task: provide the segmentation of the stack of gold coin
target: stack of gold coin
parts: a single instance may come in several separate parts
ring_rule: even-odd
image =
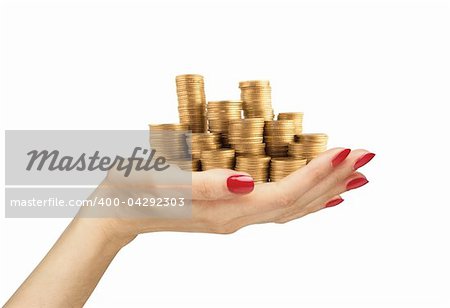
[[[245,118],[264,118],[264,120],[272,120],[274,116],[272,107],[271,98],[271,87],[269,81],[265,80],[254,80],[252,81],[248,81],[240,82],[239,86],[241,90],[241,99],[243,102],[243,106],[244,114]]]
[[[294,121],[290,120],[279,120],[275,121],[265,121],[264,134],[264,140],[266,144],[266,152],[268,156],[275,157],[282,157],[287,156],[288,152],[288,144],[294,141],[295,130]]]
[[[230,120],[241,119],[242,107],[242,101],[209,101],[207,107],[207,116],[209,125],[209,129],[211,132],[220,134],[224,146],[228,146],[228,134],[229,122]]]
[[[268,156],[237,156],[236,159],[236,165],[235,170],[245,172],[250,174],[256,183],[267,182],[268,176],[270,157]]]
[[[150,141],[150,145],[152,149],[156,150],[156,154],[159,156],[164,156],[168,160],[178,160],[186,158],[187,152],[185,140],[185,134],[188,129],[187,125],[179,124],[149,124],[150,135],[149,137]]]
[[[245,156],[264,156],[265,154],[265,143],[240,143],[238,144],[233,144],[232,148],[234,148],[236,152],[236,156],[244,155]]]
[[[187,125],[192,132],[197,133],[202,133],[207,130],[206,111],[206,102],[203,76],[199,75],[188,74],[186,75],[182,75],[176,76],[176,82],[178,101],[178,106],[180,122]]]
[[[307,159],[308,162],[317,157],[320,153],[325,151],[327,147],[328,135],[321,133],[315,133],[313,134],[307,134],[295,135],[295,142],[289,145],[289,150],[288,155],[294,157],[301,157]]]
[[[293,120],[294,122],[295,130],[295,134],[298,135],[302,134],[303,126],[303,113],[301,112],[287,112],[285,113],[279,113],[277,119],[280,120]]]
[[[221,148],[220,139],[220,135],[213,133],[186,133],[186,141],[188,152],[192,157],[194,159],[200,159],[200,155],[203,150],[213,150]]]
[[[235,151],[232,149],[219,149],[215,150],[207,151],[202,151],[200,156],[201,166],[202,170],[206,170],[218,168],[233,169],[235,161]]]
[[[229,123],[228,140],[232,147],[238,144],[249,144],[254,143],[259,144],[263,142],[264,123],[264,118],[251,118],[247,119],[231,120]]]
[[[274,182],[278,181],[300,168],[306,165],[307,161],[306,159],[301,159],[289,157],[281,157],[277,158],[272,158],[270,166],[270,182]]]

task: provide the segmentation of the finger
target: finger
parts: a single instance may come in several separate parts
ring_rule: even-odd
[[[311,203],[311,202],[330,191],[333,191],[334,188],[342,186],[344,181],[350,176],[356,172],[354,167],[357,162],[369,152],[365,150],[353,150],[343,162],[338,166],[333,169],[333,171],[324,178],[323,178],[321,182],[317,184],[305,193],[298,199],[296,201],[292,206],[304,206]]]
[[[304,167],[294,172],[280,181],[281,182],[276,182],[279,189],[282,193],[293,201],[299,198],[320,182],[326,177],[345,160],[351,151],[350,149],[338,148],[334,148],[323,153],[309,163]]]
[[[227,169],[213,169],[202,172],[192,172],[192,198],[195,200],[218,200],[229,199],[251,193],[254,188],[254,182],[252,177],[246,173]]]
[[[279,219],[276,221],[282,223],[293,220],[329,207],[333,207],[343,202],[343,199],[339,200],[341,194],[349,190],[358,188],[368,183],[366,178],[362,173],[356,172],[351,175],[339,186],[334,188],[321,196],[307,205],[302,207],[301,210],[295,213],[295,212]]]
[[[359,188],[365,185],[369,182],[365,176],[362,173],[356,172],[351,175],[345,180],[344,180],[342,184],[335,188],[325,195],[318,198],[312,202],[306,207],[306,211],[309,213],[317,211],[324,208],[331,207],[328,203],[330,201],[331,195],[336,194],[341,194],[351,190]]]
[[[310,207],[312,208],[305,207],[305,209],[299,212],[288,215],[278,219],[274,221],[277,223],[285,223],[290,221],[296,219],[300,218],[306,215],[314,212],[324,208],[337,206],[338,205],[344,201],[344,200],[340,195],[336,195],[331,198],[328,199],[324,204],[320,203],[320,204],[324,206],[318,207]],[[320,202],[322,201],[317,201]]]

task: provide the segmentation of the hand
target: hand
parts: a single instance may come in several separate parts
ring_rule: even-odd
[[[253,185],[252,179],[247,175],[231,170],[212,170],[204,172],[187,173],[175,168],[169,168],[170,172],[136,172],[126,178],[115,172],[110,172],[104,182],[96,190],[90,198],[117,198],[122,201],[139,198],[159,196],[167,193],[192,197],[192,213],[186,218],[175,217],[176,212],[169,211],[169,215],[160,215],[160,211],[147,207],[137,209],[128,206],[106,207],[106,212],[90,207],[83,208],[67,228],[43,260],[4,306],[11,307],[28,307],[39,303],[43,306],[52,307],[83,306],[108,266],[120,249],[140,233],[156,231],[177,231],[206,232],[228,234],[250,224],[272,222],[283,223],[343,202],[339,195],[345,191],[359,187],[368,182],[362,174],[356,171],[372,159],[374,155],[364,150],[333,149],[324,153],[304,167],[278,182]],[[186,186],[181,180],[189,175],[192,185]],[[108,218],[91,218],[107,214]],[[42,291],[43,284],[46,288],[47,292]]]
[[[220,169],[192,173],[192,187],[187,188],[192,192],[192,217],[186,218],[157,217],[127,218],[128,208],[120,208],[112,217],[100,220],[103,226],[111,236],[132,240],[137,234],[146,232],[167,231],[204,232],[226,234],[231,233],[247,225],[272,222],[283,223],[343,202],[340,194],[368,183],[364,175],[356,171],[373,158],[374,154],[361,150],[354,150],[335,148],[325,152],[305,166],[278,182],[266,183],[254,185],[251,177],[246,174],[232,170]],[[171,191],[182,191],[187,189],[178,183],[176,174],[164,174],[160,172],[138,172],[127,178],[111,172],[96,192],[91,197],[112,197],[124,200],[158,195],[162,183],[170,183]],[[143,187],[138,195],[134,187]],[[174,168],[177,172],[184,172]]]

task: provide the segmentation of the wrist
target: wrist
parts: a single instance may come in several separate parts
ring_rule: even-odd
[[[91,218],[75,217],[72,223],[74,229],[77,230],[87,236],[96,240],[112,250],[118,251],[132,241],[137,235],[117,232],[117,228],[114,227],[114,219],[108,218]]]

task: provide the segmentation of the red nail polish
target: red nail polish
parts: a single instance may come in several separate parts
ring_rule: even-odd
[[[229,191],[233,193],[239,194],[243,194],[250,193],[254,188],[254,181],[252,177],[245,175],[232,175],[234,176],[230,176],[227,180],[227,186]]]
[[[332,200],[331,200],[325,204],[325,207],[333,207],[343,202],[345,200],[340,197]]]
[[[358,188],[368,183],[368,180],[365,178],[355,178],[347,183],[347,187],[346,185],[347,190],[350,190]]]
[[[335,156],[332,160],[332,166],[335,167],[337,166],[345,160],[350,153],[351,151],[351,149],[344,149]]]
[[[375,155],[374,153],[366,153],[366,154],[360,157],[355,163],[353,169],[356,170],[360,168],[366,164],[370,161],[372,160]]]

